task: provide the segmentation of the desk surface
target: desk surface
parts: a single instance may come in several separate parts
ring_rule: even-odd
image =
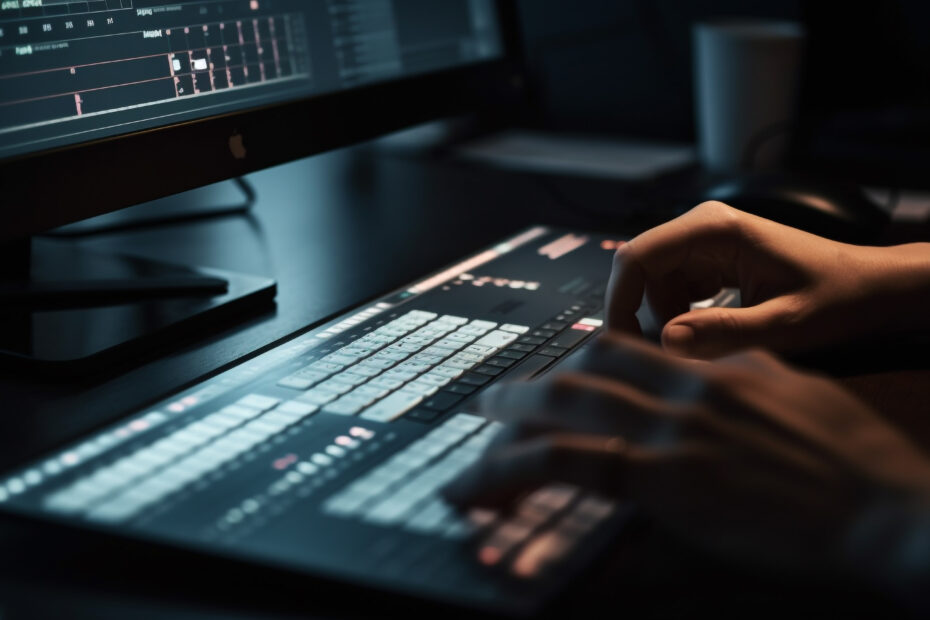
[[[250,175],[258,198],[251,215],[88,238],[79,242],[86,247],[271,276],[279,283],[275,310],[195,342],[186,342],[98,375],[65,381],[6,374],[0,379],[0,463],[5,464],[76,436],[291,333],[438,268],[533,222],[620,230],[625,208],[611,184],[590,183],[555,187],[532,176],[482,169],[446,160],[427,160],[360,147],[319,156]],[[930,361],[902,369],[881,350],[864,357],[862,365],[829,368],[848,386],[930,444],[930,426],[923,419],[930,391]],[[0,560],[0,616],[14,618],[25,610],[49,610],[33,594],[48,591],[43,568],[22,569],[29,548],[52,552],[42,541],[43,532],[24,533],[0,527],[0,543],[7,551]],[[167,604],[161,616],[145,600],[136,603],[73,585],[59,573],[54,586],[69,600],[88,609],[87,617],[118,617],[128,609],[147,610],[155,617],[213,617],[212,611]],[[584,202],[585,210],[570,208]],[[285,604],[282,617],[291,617]]]

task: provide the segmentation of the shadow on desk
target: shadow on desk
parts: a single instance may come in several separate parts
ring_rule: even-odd
[[[474,618],[474,611],[464,612],[426,602],[229,561],[213,559],[185,552],[147,547],[137,542],[102,542],[89,533],[82,541],[45,532],[31,540],[43,540],[42,548],[22,549],[14,542],[3,547],[22,554],[15,568],[7,561],[0,575],[0,617],[7,620],[67,618],[71,620],[211,620],[220,618],[238,620],[287,620],[299,618],[412,617]],[[709,557],[671,537],[643,519],[633,523],[606,554],[576,581],[576,586],[546,610],[543,618],[637,617],[646,618],[712,617],[721,619],[808,617],[883,618],[907,617],[893,603],[871,592],[825,581],[802,581],[730,565]]]

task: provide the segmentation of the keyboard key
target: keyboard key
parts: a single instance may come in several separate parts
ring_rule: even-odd
[[[406,382],[416,377],[419,373],[406,368],[396,368],[385,372],[383,376],[390,379]]]
[[[305,379],[309,379],[315,382],[323,381],[330,373],[324,371],[316,370],[309,368],[305,368],[296,372],[293,376],[297,376]]]
[[[324,405],[338,398],[338,394],[328,391],[322,391],[315,388],[314,389],[298,397],[299,401],[319,406]]]
[[[350,369],[346,371],[347,374],[356,375],[364,377],[371,377],[377,375],[383,371],[380,367],[370,366],[365,365],[365,362],[351,367]]]
[[[457,333],[472,335],[476,337],[483,335],[490,329],[477,326],[469,324],[460,328]]]
[[[406,419],[416,420],[422,422],[431,422],[437,418],[441,413],[441,411],[422,408],[417,408],[407,414]]]
[[[533,531],[533,526],[511,519],[494,528],[486,540],[482,543],[478,552],[480,561],[487,565],[494,565],[498,563],[509,553],[529,538]]]
[[[556,357],[560,356],[566,353],[568,349],[562,347],[554,346],[547,346],[540,349],[539,354],[546,355]]]
[[[440,365],[433,369],[429,374],[434,375],[438,375],[446,377],[451,380],[456,378],[460,376],[464,372],[462,369],[444,366],[445,365]]]
[[[513,333],[520,334],[524,334],[530,330],[529,326],[510,324],[504,324],[499,327],[500,330]]]
[[[402,363],[396,367],[398,371],[414,373],[412,374],[415,376],[432,369],[432,364],[414,361],[410,360]]]
[[[237,405],[230,405],[221,409],[221,412],[237,417],[242,420],[250,419],[257,416],[262,412],[258,409],[248,407],[244,407]]]
[[[361,418],[374,421],[385,422],[395,419],[420,403],[424,398],[419,395],[401,392],[395,392],[368,408],[361,414]]]
[[[455,360],[456,359],[477,363],[482,361],[488,356],[485,354],[481,354],[469,351],[463,351],[455,356]]]
[[[435,313],[426,311],[418,310],[411,310],[402,318],[421,320],[424,322],[433,320],[439,316]]]
[[[239,399],[236,404],[247,407],[251,407],[262,411],[270,410],[282,401],[278,398],[256,394],[251,394]]]
[[[499,330],[495,330],[487,334],[478,340],[475,344],[478,345],[490,346],[496,349],[502,348],[518,338],[516,334]]]
[[[428,383],[441,387],[443,387],[453,379],[441,373],[437,373],[433,370],[421,376],[417,381]]]
[[[566,322],[552,321],[543,325],[541,329],[559,331],[567,327],[568,325]]]
[[[495,377],[503,372],[504,368],[485,364],[475,368],[473,372],[482,374],[491,377]]]
[[[333,463],[333,458],[325,454],[319,453],[314,453],[310,458],[310,462],[320,467],[325,467]]]
[[[468,431],[474,431],[483,426],[487,421],[487,419],[481,416],[465,413],[458,413],[443,424],[443,426],[458,428]]]
[[[536,337],[546,339],[548,339],[557,334],[557,330],[540,329],[535,330],[531,331],[529,337]]]
[[[511,345],[508,350],[510,350],[524,353],[528,353],[533,351],[537,348],[530,344],[521,344],[517,344]]]
[[[375,399],[381,398],[385,396],[389,393],[390,389],[369,383],[370,384],[363,385],[350,392],[350,395],[370,397],[370,398]]]
[[[460,383],[456,383],[446,388],[444,391],[445,392],[462,395],[467,395],[472,393],[476,390],[476,386]]]
[[[477,364],[477,362],[453,358],[448,360],[441,365],[441,368],[447,368],[460,371],[461,372],[468,370]]]
[[[461,384],[466,384],[476,386],[481,386],[485,384],[491,380],[491,377],[486,375],[469,372],[465,375],[459,380]]]
[[[508,379],[516,381],[529,379],[541,372],[557,359],[551,356],[536,354],[528,358],[509,375]]]
[[[343,457],[347,453],[346,449],[340,446],[336,445],[330,445],[325,448],[325,452],[329,455],[335,458],[339,458]]]
[[[311,379],[302,378],[298,375],[291,375],[278,381],[277,385],[281,387],[290,388],[300,390],[305,390],[311,387],[316,382]]]
[[[512,348],[499,352],[497,359],[504,358],[514,360],[520,360],[526,356],[526,352],[517,351]]]
[[[322,361],[317,361],[310,365],[307,369],[327,374],[338,372],[344,368],[344,366],[339,364]]]
[[[334,379],[330,379],[316,386],[312,391],[326,392],[333,393],[337,395],[342,395],[349,391],[353,388],[352,384]]]
[[[405,383],[402,380],[386,376],[379,376],[371,380],[366,386],[373,388],[380,388],[392,391],[401,387]]]
[[[423,403],[423,407],[437,411],[444,411],[450,408],[464,398],[463,395],[454,393],[447,391],[443,391],[432,396]]]
[[[568,329],[559,334],[550,342],[550,346],[555,346],[567,348],[571,348],[579,343],[590,334],[590,332],[578,329]]]
[[[477,344],[473,344],[466,347],[463,351],[463,353],[468,353],[477,354],[483,358],[494,353],[497,347],[487,345]],[[458,353],[456,357],[458,357]]]
[[[355,356],[349,355],[339,352],[328,355],[323,359],[323,361],[346,366],[353,364],[358,360],[360,356]]]
[[[400,391],[419,395],[425,397],[429,396],[435,393],[439,390],[439,386],[428,383],[423,383],[418,380],[406,384]]]
[[[507,357],[507,356],[500,355],[486,361],[486,365],[499,367],[502,368],[507,368],[511,366],[515,363],[515,360]]]
[[[545,573],[548,568],[566,557],[573,548],[577,539],[558,530],[550,530],[541,533],[528,542],[520,551],[515,558],[511,566],[511,572],[517,577],[524,579],[534,579]]]
[[[280,405],[276,410],[281,412],[294,413],[303,416],[311,415],[317,411],[318,407],[312,404],[295,400],[288,401]]]
[[[546,340],[545,338],[530,336],[525,336],[518,339],[518,343],[520,343],[523,345],[530,345],[537,346],[543,344]],[[520,345],[515,345],[514,349],[515,347]],[[523,348],[519,350],[524,350]]]
[[[364,382],[368,379],[361,375],[355,373],[341,372],[331,377],[329,381],[346,384],[351,387],[354,387]]]
[[[398,499],[392,497],[377,504],[368,511],[364,516],[364,520],[370,522],[381,525],[391,525],[400,522],[404,516],[413,506],[411,502]]]
[[[454,325],[463,325],[469,322],[467,318],[451,315],[442,315],[437,321],[443,323],[448,323]]]
[[[431,533],[439,531],[445,527],[448,519],[452,514],[451,508],[444,502],[437,499],[427,505],[418,512],[414,513],[404,527],[411,531],[419,533]]]
[[[367,495],[356,493],[342,493],[329,499],[322,505],[322,509],[325,514],[338,517],[346,517],[351,516],[357,513],[368,499],[370,499]]]

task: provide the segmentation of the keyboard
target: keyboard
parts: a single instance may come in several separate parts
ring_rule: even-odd
[[[530,379],[550,369],[601,329],[604,288],[616,240],[607,237],[535,227],[428,277],[307,331],[186,389],[121,417],[108,427],[37,458],[0,477],[0,508],[51,522],[82,526],[275,566],[465,607],[523,615],[542,609],[612,539],[628,517],[627,507],[557,479],[534,490],[505,512],[476,509],[461,514],[443,501],[439,490],[483,455],[503,426],[474,412],[473,397],[498,379]]]

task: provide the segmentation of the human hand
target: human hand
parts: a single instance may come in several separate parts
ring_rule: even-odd
[[[689,357],[711,358],[743,348],[757,346],[781,352],[800,352],[890,331],[930,327],[930,244],[911,244],[887,248],[856,246],[829,240],[737,210],[719,202],[705,202],[680,217],[641,234],[617,250],[607,300],[609,328],[637,334],[640,330],[635,314],[645,297],[662,329],[662,343],[668,350]],[[740,288],[743,308],[708,308],[689,311],[689,303],[715,295],[724,286]]]
[[[445,490],[454,504],[499,507],[549,481],[576,484],[615,498],[630,500],[671,530],[708,549],[738,559],[802,571],[841,571],[850,561],[850,530],[873,506],[930,497],[930,461],[904,437],[864,405],[830,381],[794,371],[765,352],[743,352],[711,362],[681,359],[626,335],[608,334],[566,362],[568,370],[535,382],[505,384],[487,391],[480,403],[485,414],[509,425],[483,459]]]

